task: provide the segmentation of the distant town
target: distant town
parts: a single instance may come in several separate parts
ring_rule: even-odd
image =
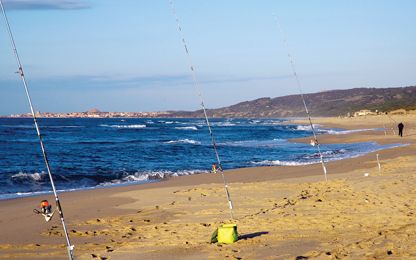
[[[308,103],[310,111],[313,111],[313,116],[331,117],[348,117],[371,116],[385,114],[399,114],[403,115],[416,113],[416,86],[408,86],[410,87],[387,88],[359,88],[327,91],[307,94],[304,95]],[[274,118],[301,117],[305,116],[305,111],[299,96],[300,95],[289,95],[275,98],[266,97],[248,101],[244,101],[230,106],[211,109],[207,109],[208,115],[215,118]],[[187,118],[201,118],[205,116],[201,109],[193,111],[168,111],[146,112],[103,112],[95,108],[85,112],[52,113],[50,112],[37,112],[36,116],[40,118],[152,118],[156,117]],[[12,118],[25,118],[32,116],[29,114],[15,114],[5,117]]]
[[[36,112],[36,117],[41,118],[145,118],[182,117],[201,117],[201,114],[195,114],[191,112],[171,112],[167,111],[149,112],[103,112],[97,109],[91,109],[91,110],[84,112],[53,113],[49,112]],[[403,115],[410,113],[414,113],[414,111],[407,111],[404,109],[399,109],[385,113],[387,112],[374,111],[366,109],[362,109],[353,113],[348,113],[342,117],[350,117],[371,116],[383,114],[398,115],[398,114]],[[24,114],[13,114],[9,116],[0,116],[6,118],[30,118],[32,117],[31,113],[26,113]],[[214,117],[232,117],[234,116],[226,115],[214,114]],[[236,116],[242,118],[247,117],[244,115],[240,115]]]
[[[41,118],[146,118],[163,117],[167,117],[172,114],[164,111],[158,112],[103,112],[97,109],[92,109],[85,112],[74,112],[62,113],[40,112],[36,112],[36,117]],[[31,113],[26,113],[24,114],[13,114],[9,116],[4,117],[11,118],[28,118],[32,117]]]

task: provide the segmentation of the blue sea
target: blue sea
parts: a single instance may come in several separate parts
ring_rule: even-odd
[[[204,119],[168,119],[164,118],[134,119],[38,119],[58,191],[72,190],[157,181],[173,176],[209,173],[215,158]],[[218,150],[225,169],[273,165],[295,166],[320,162],[315,148],[308,144],[288,142],[289,139],[310,136],[311,132],[310,126],[285,124],[283,119],[212,119],[212,126],[218,145]],[[4,199],[43,193],[52,191],[50,185],[32,119],[0,119],[0,199]],[[359,156],[371,152],[391,147],[396,145],[380,145],[372,142],[362,143],[321,145],[326,161],[337,160]],[[318,133],[323,134],[343,134],[351,132],[340,129],[326,129],[317,125]]]

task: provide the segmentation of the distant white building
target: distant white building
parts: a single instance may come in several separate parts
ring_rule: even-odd
[[[373,112],[373,111],[366,109],[362,109],[364,110],[360,110],[354,113],[354,117],[362,116],[373,115],[377,115],[377,112]]]

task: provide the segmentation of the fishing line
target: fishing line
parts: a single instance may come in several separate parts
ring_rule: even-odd
[[[39,141],[45,163],[48,173],[51,184],[55,198],[57,210],[58,210],[63,228],[67,244],[68,255],[70,260],[74,260],[73,251],[74,246],[71,244],[70,240],[65,223],[62,209],[56,189],[54,183],[50,166],[40,130],[34,110],[27,84],[23,69],[12,32],[3,4],[3,0],[0,0],[0,4],[6,26],[10,40],[11,46],[18,66],[18,70],[16,73],[20,75],[26,94],[27,99],[29,103],[30,108]]]
[[[197,78],[195,69],[189,51],[188,46],[185,40],[184,34],[181,27],[179,19],[177,15],[175,7],[173,1],[169,0],[169,3],[171,10],[176,22],[178,32],[180,36],[185,51],[192,77],[194,86],[200,99],[200,104],[202,108],[210,136],[215,155],[218,165],[218,170],[220,171],[224,185],[225,190],[229,206],[231,219],[234,219],[233,214],[233,205],[230,194],[228,188],[228,184],[225,178],[222,165],[217,148],[216,141],[212,129],[207,113],[205,106],[201,88],[199,82]]]
[[[395,123],[393,124],[392,125],[391,129],[394,135],[396,135],[395,129],[394,131],[396,124],[397,126],[397,121],[392,118],[389,114],[386,114],[389,119],[393,122]]]
[[[292,57],[289,46],[287,41],[287,37],[285,35],[277,16],[274,15],[275,19],[285,47],[287,52],[287,54],[293,75],[296,81],[296,84],[302,100],[305,111],[308,117],[308,119],[313,135],[317,150],[320,156],[320,160],[324,174],[325,179],[327,182],[327,171],[326,167],[320,147],[320,143],[318,141],[314,126],[312,122],[311,116],[308,108],[306,104],[305,98],[303,92],[302,86],[301,84],[295,67],[293,55]]]

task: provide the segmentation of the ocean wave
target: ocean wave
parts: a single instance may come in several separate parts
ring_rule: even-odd
[[[185,170],[181,171],[152,171],[138,172],[131,174],[126,175],[119,179],[116,179],[106,182],[101,183],[97,186],[109,186],[117,184],[134,183],[142,183],[152,181],[156,181],[166,179],[170,177],[174,177],[191,175],[204,173],[208,173],[208,171],[202,170]]]
[[[175,129],[180,130],[193,130],[195,131],[199,129],[195,126],[184,126],[182,127],[175,127]]]
[[[170,144],[175,144],[179,143],[192,144],[198,145],[202,143],[201,142],[190,139],[181,139],[177,140],[173,140],[165,142],[163,143]]]
[[[283,121],[284,120],[254,120],[254,119],[249,121],[249,125],[259,125],[264,126],[277,125],[281,125]]]
[[[325,131],[327,134],[338,135],[348,134],[361,132],[368,131],[372,131],[379,130],[376,128],[370,128],[366,129],[362,129],[346,130],[335,130],[333,129],[329,130],[325,130]]]
[[[11,176],[11,179],[15,181],[27,181],[36,182],[44,180],[45,176],[46,178],[46,174],[45,172],[37,173],[38,172],[32,173],[28,173],[20,172]]]
[[[351,130],[337,129],[332,129],[322,128],[322,126],[318,124],[313,124],[313,126],[316,132],[322,134],[340,135],[349,134],[367,131],[371,131],[382,130],[378,128],[373,128],[355,129]],[[299,131],[312,131],[312,129],[310,125],[297,125],[295,129]]]
[[[295,130],[302,131],[312,131],[312,129],[310,125],[296,125]],[[319,130],[320,125],[318,124],[312,124],[314,129],[317,130]]]
[[[212,125],[225,127],[236,126],[236,123],[226,122],[221,123],[223,122],[221,122],[217,122],[219,123],[212,123]]]
[[[368,142],[364,143],[358,143],[354,145],[359,145],[359,147],[354,147],[354,150],[344,149],[338,149],[330,150],[322,152],[324,162],[328,162],[354,158],[358,157],[374,152],[386,149],[394,148],[399,147],[407,146],[410,144],[392,144],[380,146],[374,146],[377,145],[375,142]],[[314,154],[305,155],[298,159],[289,161],[279,160],[271,160],[255,161],[251,161],[250,164],[260,166],[295,166],[308,165],[313,164],[320,163],[320,153],[312,153]]]
[[[249,163],[251,164],[259,166],[297,166],[308,165],[318,163],[316,162],[311,162],[313,161],[308,162],[290,161],[272,160],[265,160],[261,161],[253,161]]]
[[[146,128],[146,125],[142,124],[138,124],[124,125],[114,125],[100,124],[102,125],[98,125],[102,127],[119,128],[133,129],[137,129]]]
[[[342,157],[339,157],[345,155],[348,151],[345,149],[336,149],[334,150],[330,150],[322,152],[322,156],[327,159],[332,159],[337,158],[337,157],[342,159]],[[310,155],[306,155],[305,158],[308,159],[320,158],[320,154],[318,153],[314,153]],[[349,155],[352,156],[352,154]]]
[[[226,142],[218,143],[218,145],[225,146],[244,147],[272,147],[282,143],[283,142],[287,141],[283,139],[274,138],[276,139],[268,140],[250,140],[240,141]]]
[[[171,125],[169,124],[187,124],[187,122],[183,123],[184,122],[174,121],[159,121],[159,123]]]
[[[33,129],[35,127],[34,124],[29,124],[31,125],[0,125],[0,127],[11,128],[18,128],[29,129]]]

